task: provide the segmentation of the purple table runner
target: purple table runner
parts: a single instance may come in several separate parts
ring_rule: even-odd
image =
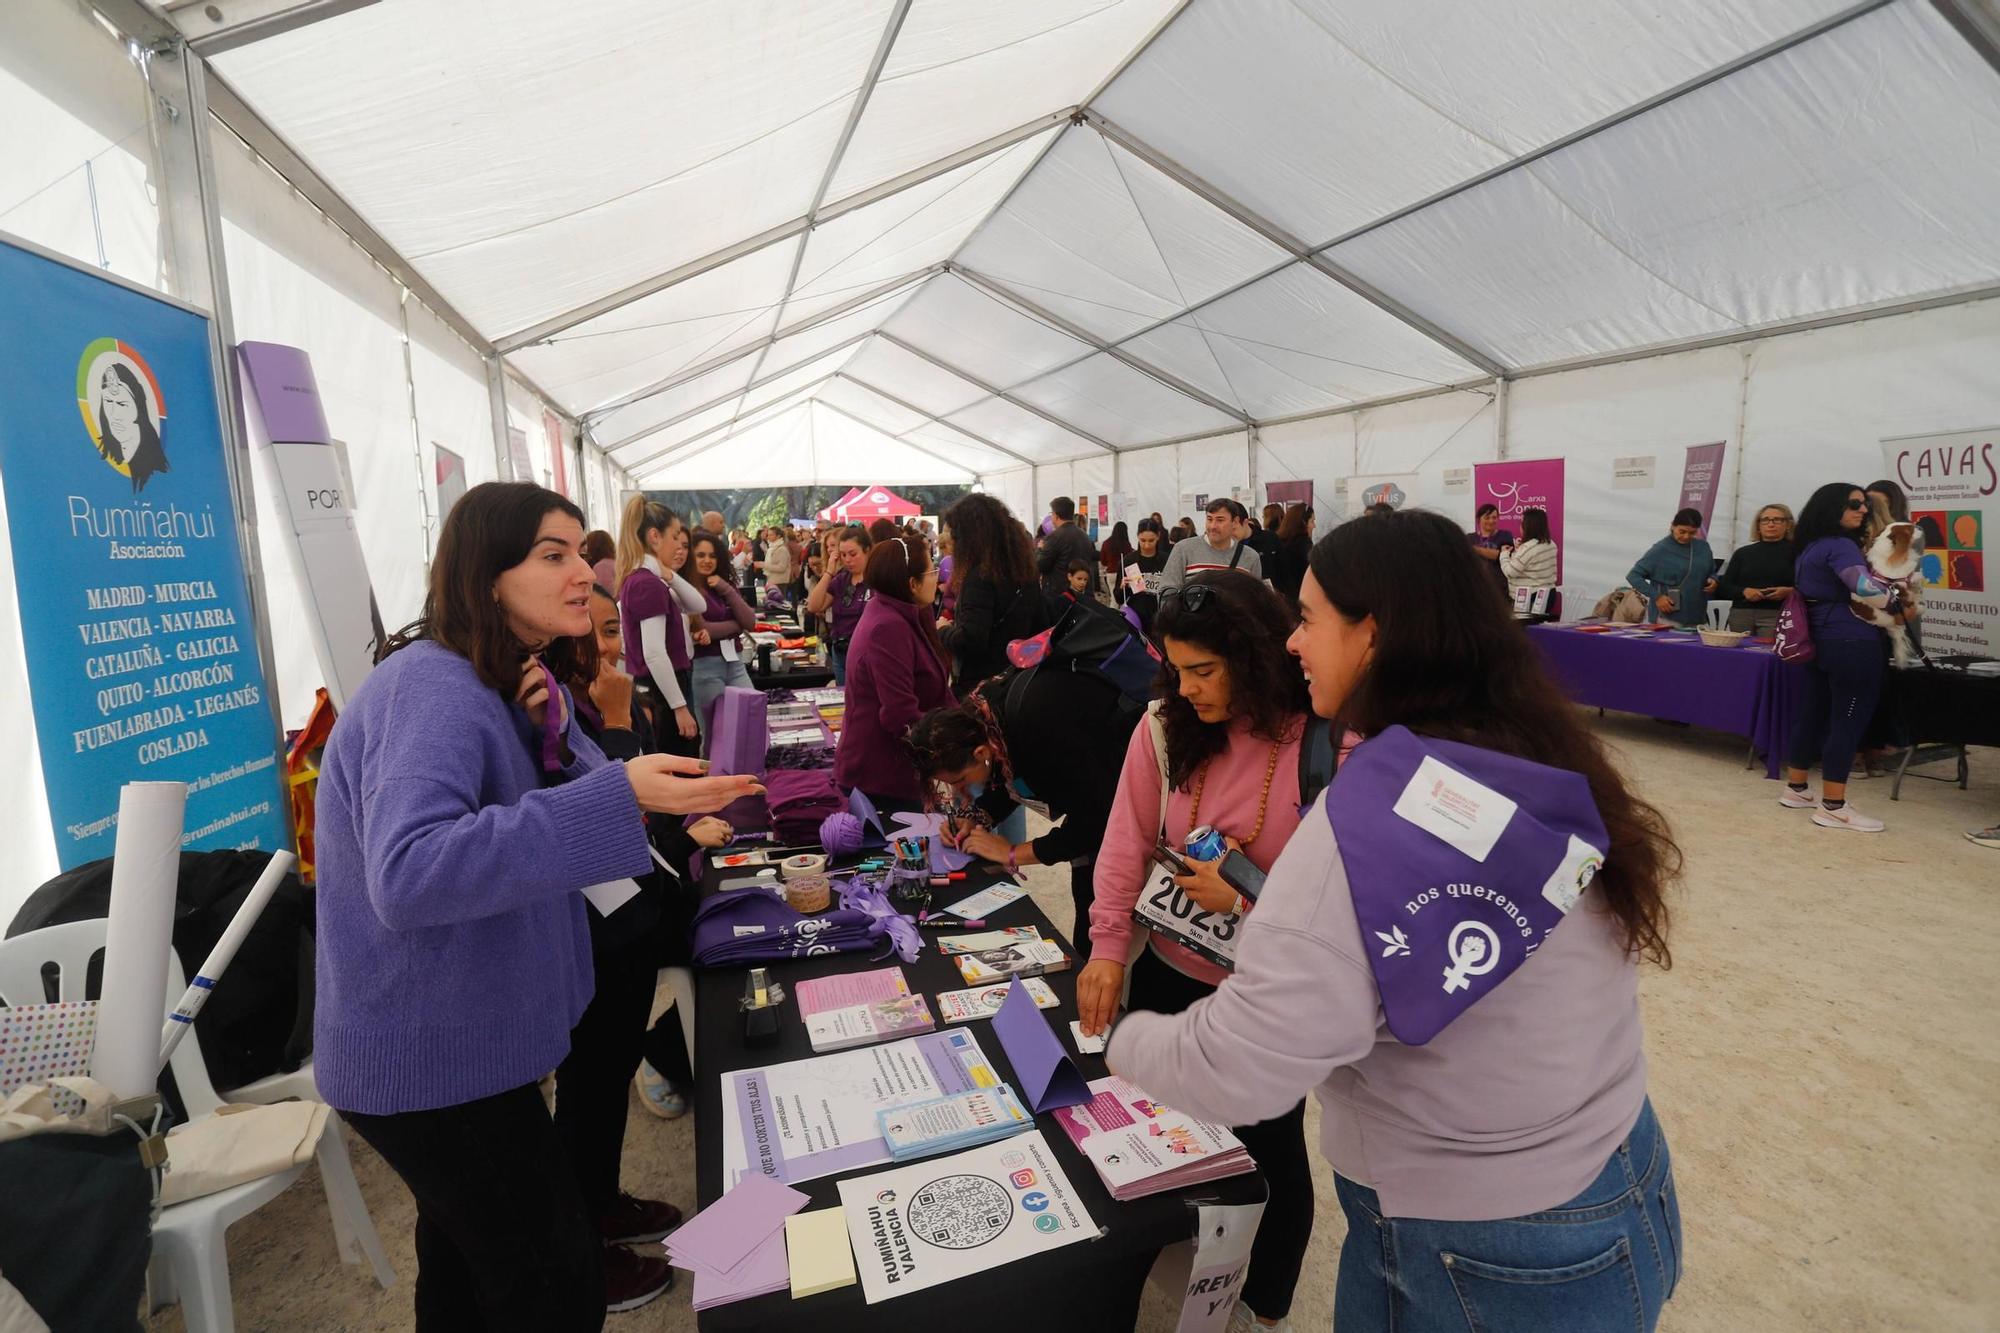
[[[1711,648],[1690,633],[1668,632],[1631,635],[1583,632],[1566,626],[1538,625],[1526,630],[1565,693],[1578,703],[1681,722],[1744,736],[1765,759],[1767,776],[1777,778],[1803,687],[1803,669],[1780,661],[1767,647],[1752,644],[1734,648]]]

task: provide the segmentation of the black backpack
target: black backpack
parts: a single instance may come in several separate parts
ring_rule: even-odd
[[[313,897],[294,875],[286,875],[194,1023],[205,1066],[216,1089],[227,1090],[275,1073],[297,1070],[311,1052],[314,984]],[[182,852],[171,938],[185,975],[193,977],[270,860],[269,852],[237,851]],[[108,916],[112,860],[106,857],[69,870],[35,889],[5,931],[9,938],[47,926]]]
[[[1106,682],[1118,690],[1120,711],[1136,718],[1151,700],[1164,658],[1124,609],[1113,609],[1090,598],[1071,603],[1047,631],[1008,645],[1008,659],[1018,670],[1008,685],[1007,705],[1010,710],[1017,704],[1029,678],[1043,670],[1085,672]]]

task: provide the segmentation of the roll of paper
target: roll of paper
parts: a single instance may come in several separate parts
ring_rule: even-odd
[[[800,854],[786,858],[781,864],[782,877],[787,880],[805,877],[823,875],[829,860],[824,854]]]
[[[161,1025],[166,1006],[166,981],[187,789],[180,782],[135,782],[122,787],[110,893],[107,941],[91,1071],[93,1077],[126,1098],[149,1094],[156,1088]]]

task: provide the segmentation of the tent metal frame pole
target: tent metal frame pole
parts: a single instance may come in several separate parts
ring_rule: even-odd
[[[1510,381],[1504,377],[1495,377],[1493,403],[1496,410],[1495,433],[1495,451],[1496,461],[1504,461],[1508,458],[1509,436]]]
[[[739,420],[744,429],[783,417],[787,412],[810,406],[811,399],[807,396],[808,390],[802,390],[798,393],[747,413]],[[654,471],[687,462],[731,441],[737,433],[728,427],[737,426],[739,422],[732,422],[714,429],[726,431],[721,438],[711,441],[692,451],[661,463]],[[661,457],[694,442],[692,439],[663,452]],[[783,410],[775,411],[770,410],[782,405]],[[820,381],[809,387],[817,388]]]
[[[1930,0],[1933,6],[1996,71],[2000,71],[2000,11],[1993,7],[1990,0]]]
[[[976,478],[978,474],[976,470],[954,461],[922,445],[898,436],[888,436],[907,447],[955,470],[966,473],[969,477]],[[837,405],[814,399],[815,404],[875,432],[888,435],[879,428]]]
[[[226,13],[204,0],[166,0],[162,6],[168,17],[183,33],[192,49],[206,58],[377,3],[377,0],[240,0]]]
[[[693,417],[734,400],[739,402],[751,392],[796,371],[853,346],[873,335],[874,330],[863,330],[843,341],[735,389],[690,408],[664,421],[647,427],[604,447],[609,451],[629,447]]]
[[[520,349],[700,275],[750,253],[804,232],[816,222],[801,216],[498,339],[493,342],[503,353]],[[908,189],[1071,121],[1076,108],[1070,107],[1037,118],[862,191],[827,204],[819,212],[816,223],[824,223]]]
[[[781,297],[773,313],[773,330],[792,298],[814,228],[818,225],[818,215],[848,147],[861,121],[912,4],[913,0],[895,0],[877,47],[805,214],[805,228],[797,245]],[[770,347],[768,342],[758,353],[750,375],[753,381],[760,372]]]
[[[509,435],[505,363],[499,352],[488,352],[483,359],[485,365],[497,479],[504,481],[514,479],[511,446]]]
[[[929,423],[938,425],[962,435],[982,446],[1015,460],[1023,466],[1035,466],[1033,461],[979,434],[949,422],[843,369],[835,373],[834,378],[844,379],[898,407],[921,416]],[[894,438],[905,441],[914,428],[909,431],[894,433]]]
[[[161,170],[160,210],[170,262],[168,273],[173,293],[208,316],[210,361],[227,486],[235,518],[234,535],[247,584],[257,657],[266,682],[266,701],[274,753],[282,753],[284,731],[278,691],[279,674],[271,630],[270,586],[262,561],[251,442],[245,413],[222,228],[219,188],[212,155],[205,62],[172,30],[152,41],[144,65],[150,129]]]
[[[1006,402],[1095,445],[1106,452],[1117,453],[1118,447],[1088,431],[1067,422],[1043,408],[1014,396],[1010,393],[903,340],[899,336],[877,329],[874,336],[951,374],[980,390],[989,398]],[[977,399],[964,407],[976,406]]]
[[[727,421],[717,423],[686,439],[667,446],[644,459],[634,460],[631,464],[617,463],[619,467],[635,475],[638,468],[656,463],[679,450],[721,432],[724,438],[713,443],[724,443],[741,427],[746,428],[767,419],[768,415],[782,415],[782,411],[797,405],[838,373],[830,370],[826,375],[770,402],[738,414]],[[681,458],[672,458],[669,462],[680,462]]]
[[[1246,435],[1246,446],[1247,464],[1246,475],[1252,503],[1247,507],[1254,513],[1257,508],[1256,499],[1259,481],[1258,454],[1261,441],[1258,426],[1253,423],[1248,428]]]
[[[1508,369],[1497,359],[1324,257],[1299,239],[1097,111],[1085,109],[1084,118],[1104,136],[1265,239],[1433,341],[1452,350],[1459,357],[1497,377],[1507,375]]]
[[[1104,340],[1026,297],[999,281],[956,262],[947,264],[948,271],[995,298],[1089,346],[1178,393],[1246,426],[1254,425],[1253,419],[1241,409],[1205,392],[1174,375]]]
[[[622,408],[673,388],[728,365],[759,350],[845,315],[905,286],[919,282],[944,270],[941,263],[916,270],[870,288],[835,306],[777,330],[737,349],[720,354],[674,373],[652,384],[626,394],[584,414],[582,420],[587,423],[604,419]]]

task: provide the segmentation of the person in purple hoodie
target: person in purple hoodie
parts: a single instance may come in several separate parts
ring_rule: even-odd
[[[1682,1235],[1668,1143],[1648,1099],[1637,992],[1641,963],[1669,965],[1667,887],[1681,860],[1659,813],[1637,798],[1544,668],[1455,526],[1438,514],[1405,510],[1337,527],[1312,548],[1290,649],[1304,667],[1313,710],[1362,736],[1287,843],[1244,922],[1235,972],[1181,1014],[1131,1013],[1111,1028],[1108,1064],[1165,1104],[1225,1124],[1253,1123],[1285,1111],[1309,1087],[1322,1102],[1321,1140],[1348,1223],[1334,1298],[1340,1330],[1653,1328],[1682,1271]]]
[[[864,581],[871,594],[849,646],[845,716],[836,754],[835,781],[844,791],[863,790],[881,810],[913,810],[921,805],[922,787],[902,742],[909,729],[925,713],[955,702],[949,687],[948,659],[931,616],[938,580],[925,543],[918,539],[893,537],[875,543],[864,566]]]
[[[317,790],[315,1079],[322,1095],[399,1175],[416,1199],[416,1329],[598,1330],[608,1309],[665,1287],[651,1260],[606,1246],[608,1218],[590,1216],[578,1176],[539,1092],[539,1079],[563,1063],[595,985],[584,889],[646,873],[652,864],[642,812],[709,813],[757,789],[755,777],[697,777],[698,762],[655,754],[612,763],[576,724],[574,702],[558,681],[595,675],[590,566],[582,557],[583,515],[569,500],[529,482],[489,483],[470,489],[453,508],[441,533],[422,618],[391,637],[331,732]]]

